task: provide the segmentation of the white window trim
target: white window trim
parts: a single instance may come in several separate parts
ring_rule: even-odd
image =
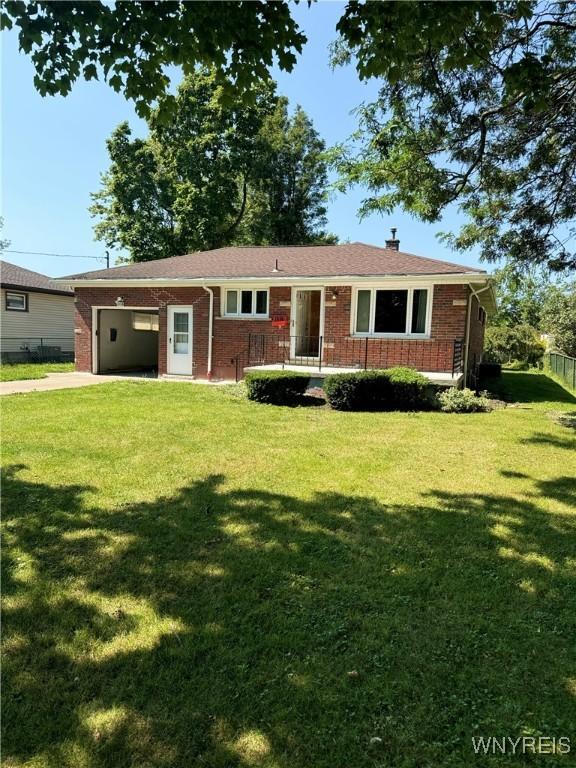
[[[350,335],[355,337],[368,338],[413,339],[431,339],[431,328],[433,297],[433,284],[417,284],[409,286],[402,284],[383,283],[369,286],[359,286],[354,288],[353,293],[352,309],[350,319]],[[376,307],[375,294],[377,290],[407,290],[408,294],[405,333],[377,333],[372,330],[365,332],[356,331],[358,300],[358,292],[367,290],[371,291],[369,328],[374,329]],[[413,302],[413,294],[414,290],[427,290],[425,333],[413,333],[409,330],[411,326]]]
[[[23,312],[28,312],[29,306],[29,296],[27,292],[18,291],[12,290],[6,290],[5,297],[5,307],[4,307],[6,311]],[[8,307],[8,296],[16,296],[24,298],[24,307]]]
[[[240,285],[229,285],[221,288],[221,318],[267,320],[270,316],[270,290],[268,286]],[[266,313],[257,313],[254,311],[251,313],[241,313],[241,291],[250,291],[252,294],[252,306],[255,311],[256,307],[256,293],[262,291],[266,291],[267,300]],[[237,313],[227,313],[227,294],[231,291],[237,291]]]
[[[99,351],[98,334],[99,328],[98,311],[107,309],[114,310],[139,311],[160,311],[160,306],[136,306],[132,305],[120,306],[115,304],[111,305],[92,305],[91,340],[92,354],[91,352],[92,373],[97,374],[99,366]],[[76,328],[75,333],[80,331]]]

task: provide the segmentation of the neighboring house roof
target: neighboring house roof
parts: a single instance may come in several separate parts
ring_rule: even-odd
[[[356,242],[338,245],[284,246],[245,246],[227,247],[179,256],[72,275],[59,280],[79,281],[88,280],[201,280],[266,278],[274,281],[290,278],[378,277],[417,275],[486,275],[485,271],[457,264],[414,255],[390,248],[384,248]]]
[[[64,289],[50,278],[44,275],[21,267],[5,261],[0,261],[0,285],[2,288],[70,296],[73,296],[73,292]]]

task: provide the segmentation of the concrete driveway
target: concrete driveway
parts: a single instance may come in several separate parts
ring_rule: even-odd
[[[76,372],[66,372],[62,373],[54,373],[48,374],[46,378],[41,379],[0,382],[0,395],[5,395],[32,392],[35,391],[46,391],[82,387],[116,381],[126,380],[127,378],[140,381],[147,380],[143,378],[108,375],[96,375],[88,373]]]
[[[93,385],[119,381],[181,382],[211,386],[220,386],[235,383],[231,380],[217,381],[196,380],[184,377],[170,377],[166,376],[158,378],[134,375],[98,375],[80,372],[67,372],[65,373],[50,373],[43,379],[25,380],[0,382],[0,395],[9,395],[13,394],[83,387]]]

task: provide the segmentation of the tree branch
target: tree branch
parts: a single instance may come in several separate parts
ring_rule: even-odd
[[[448,202],[453,202],[461,193],[472,174],[481,162],[484,156],[488,128],[487,123],[488,118],[505,112],[516,105],[524,96],[524,92],[520,92],[512,102],[496,107],[489,108],[480,114],[479,119],[479,130],[480,134],[478,150],[475,158],[462,177],[459,183],[455,186],[453,194],[449,198]]]

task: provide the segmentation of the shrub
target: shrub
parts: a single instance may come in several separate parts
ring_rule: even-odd
[[[537,331],[529,325],[517,325],[512,327],[504,326],[490,326],[486,329],[484,351],[485,360],[491,362],[508,363],[515,359],[535,366],[541,359],[545,350],[545,346],[541,340]]]
[[[509,370],[518,371],[524,371],[530,369],[530,365],[527,361],[516,359],[514,359],[504,365],[505,369]]]
[[[430,383],[425,376],[409,368],[393,368],[385,370],[373,370],[327,376],[324,383],[324,390],[331,407],[338,410],[368,411],[373,410],[411,410],[424,409],[430,406],[429,397]]]
[[[377,401],[384,399],[389,392],[390,382],[383,371],[372,370],[330,375],[324,379],[324,392],[331,407],[337,410],[372,410],[377,409]]]
[[[492,362],[482,362],[479,366],[479,378],[493,378],[501,376],[501,371],[502,367],[500,363]]]
[[[254,371],[247,374],[245,378],[248,399],[258,402],[279,405],[296,405],[307,389],[310,377],[306,374],[289,371]]]
[[[470,413],[474,412],[485,411],[489,409],[489,400],[484,396],[478,396],[473,390],[465,388],[459,389],[451,387],[439,393],[437,397],[442,411],[453,413]]]
[[[396,410],[418,410],[422,409],[429,404],[429,394],[431,390],[431,385],[429,380],[422,374],[412,369],[403,367],[396,367],[385,370],[385,372],[390,382],[391,388],[391,399]]]

